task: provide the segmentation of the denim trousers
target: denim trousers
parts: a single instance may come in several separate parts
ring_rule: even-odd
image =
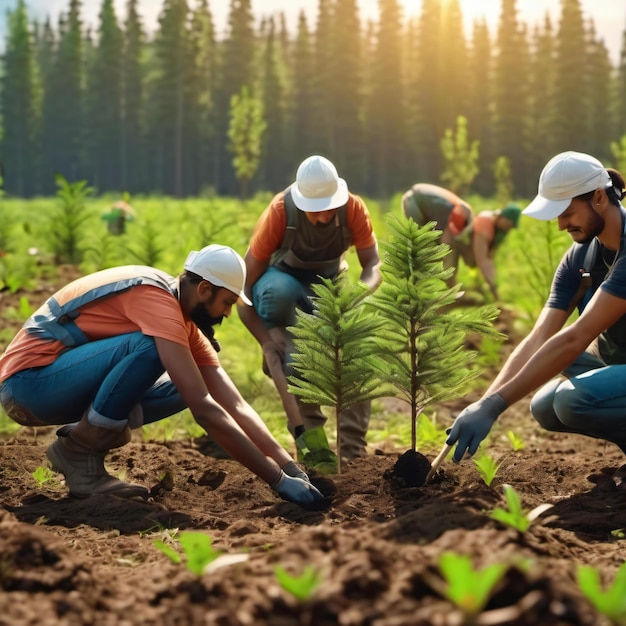
[[[282,366],[285,376],[300,375],[293,367],[290,355],[293,350],[293,344],[286,327],[296,324],[296,308],[309,313],[313,312],[312,299],[314,295],[309,284],[298,279],[274,267],[269,267],[254,285],[252,292],[254,308],[268,329],[280,329],[289,351]],[[347,461],[366,454],[366,437],[371,415],[371,401],[366,401],[355,404],[341,412],[342,442],[340,453],[342,459]],[[327,420],[319,405],[304,403],[296,396],[297,403],[306,429],[323,427]]]
[[[0,402],[10,418],[25,425],[52,425],[78,422],[87,410],[89,421],[92,425],[119,431],[129,424],[133,428],[162,419],[183,410],[185,406],[177,390],[165,372],[158,355],[154,338],[135,332],[91,342],[68,350],[60,354],[52,364],[24,370],[11,376],[0,385]]]
[[[550,431],[575,433],[614,442],[626,453],[626,364],[608,365],[592,353],[585,352],[563,373],[567,378],[552,379],[536,392],[531,401],[531,413],[538,423],[544,428]]]

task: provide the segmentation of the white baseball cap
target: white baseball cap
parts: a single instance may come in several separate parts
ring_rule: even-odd
[[[550,220],[559,216],[570,204],[573,198],[600,188],[605,188],[611,185],[611,179],[606,169],[599,160],[587,154],[573,151],[567,151],[554,156],[545,166],[540,176],[538,188],[538,194],[523,212],[526,215],[541,220]]]
[[[229,247],[217,244],[213,244],[203,248],[199,251],[191,251],[188,255],[183,268],[200,276],[215,286],[225,288],[236,294],[247,306],[252,304],[244,293],[244,289],[246,278],[246,269],[244,260],[236,251]]]
[[[322,156],[314,155],[304,160],[297,169],[296,182],[291,185],[292,198],[297,208],[305,212],[319,212],[337,208],[347,203],[349,195],[346,181],[338,176],[337,170],[331,161]]]

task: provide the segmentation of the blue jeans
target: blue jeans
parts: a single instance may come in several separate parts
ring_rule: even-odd
[[[285,327],[296,324],[296,309],[300,309],[307,313],[313,313],[312,299],[315,295],[307,282],[301,281],[287,273],[270,266],[257,281],[253,287],[252,298],[255,310],[267,328],[280,328],[288,346],[293,350],[291,338]],[[342,460],[349,460],[365,454],[367,444],[366,437],[371,415],[371,401],[364,401],[346,408],[340,415],[342,430],[342,445],[340,453]],[[305,403],[296,395],[296,399],[306,430],[323,426],[327,420],[319,405]],[[300,376],[292,364],[291,354],[286,354],[282,369],[287,377],[291,375]]]
[[[307,283],[301,281],[289,274],[271,266],[261,275],[253,287],[252,294],[253,306],[267,328],[292,326],[296,321],[296,309],[298,308],[308,313],[313,311],[311,300],[314,294]]]
[[[530,406],[532,415],[542,427],[550,431],[575,433],[614,442],[626,453],[626,364],[606,365],[601,359],[585,351],[565,372],[566,380],[556,379],[552,380],[539,389],[533,397]]]
[[[25,425],[51,425],[78,422],[87,409],[91,425],[120,431],[128,424],[131,411],[135,417],[130,426],[136,427],[162,419],[183,410],[185,406],[177,390],[165,372],[158,355],[154,338],[135,332],[84,344],[64,352],[51,364],[18,372],[0,384],[0,401],[10,418]]]

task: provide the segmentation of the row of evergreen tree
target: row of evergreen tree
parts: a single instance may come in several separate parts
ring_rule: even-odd
[[[588,151],[609,164],[611,143],[626,134],[626,29],[620,62],[613,67],[605,44],[597,35],[593,21],[584,19],[579,0],[562,0],[558,25],[548,17],[531,31],[520,21],[515,0],[501,0],[498,30],[491,34],[484,20],[475,21],[470,38],[465,36],[459,0],[423,0],[421,14],[405,20],[398,0],[379,0],[379,20],[361,23],[356,0],[318,0],[317,19],[312,25],[301,12],[295,33],[288,32],[284,14],[268,16],[256,24],[249,0],[231,0],[227,33],[218,40],[208,0],[164,0],[156,31],[148,36],[139,14],[138,0],[128,0],[124,18],[116,15],[113,0],[103,0],[96,33],[83,25],[80,0],[72,0],[56,24],[31,22],[25,0],[8,13],[8,29],[2,67],[0,101],[3,128],[0,144],[7,193],[25,197],[53,192],[55,171],[72,180],[85,179],[100,192],[161,193],[184,196],[207,192],[235,195],[242,190],[233,165],[231,124],[233,97],[247,92],[256,100],[263,119],[248,121],[262,129],[258,162],[249,189],[278,191],[292,181],[299,161],[313,153],[328,155],[356,193],[385,198],[419,181],[439,182],[442,171],[441,138],[464,116],[470,139],[480,142],[479,172],[471,191],[490,195],[494,189],[494,165],[500,157],[508,158],[517,197],[533,195],[539,170],[550,156],[564,149]]]

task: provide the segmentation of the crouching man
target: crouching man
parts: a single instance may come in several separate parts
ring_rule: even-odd
[[[189,408],[197,422],[233,457],[270,485],[282,498],[307,507],[324,498],[267,429],[257,412],[246,402],[219,362],[212,327],[228,316],[239,299],[249,304],[243,292],[246,276],[244,260],[232,249],[217,244],[190,253],[178,278],[148,266],[125,266],[108,269],[77,279],[54,294],[26,322],[0,358],[0,402],[9,417],[20,424],[30,426],[63,425],[46,453],[54,469],[64,474],[71,496],[86,497],[96,494],[112,494],[122,497],[148,496],[146,487],[124,482],[108,474],[103,464],[106,452],[129,442],[131,430]]]

